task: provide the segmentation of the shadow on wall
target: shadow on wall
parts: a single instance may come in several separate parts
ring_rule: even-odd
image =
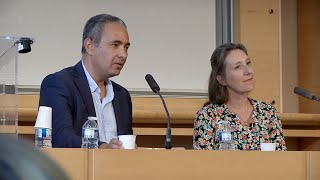
[[[60,180],[69,179],[62,169],[52,160],[45,154],[33,146],[29,143],[12,136],[4,135],[0,135],[0,179],[17,180],[28,179],[32,179],[51,180],[58,179]]]

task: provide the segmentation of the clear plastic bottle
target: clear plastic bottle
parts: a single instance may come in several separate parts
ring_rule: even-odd
[[[234,142],[232,134],[231,126],[229,121],[221,121],[218,123],[219,127],[218,133],[219,141],[219,150],[234,150]]]
[[[95,117],[88,117],[88,119],[84,124],[82,128],[82,144],[81,148],[97,149],[99,146],[98,147],[99,135],[99,130],[97,120],[99,120]]]
[[[52,135],[51,131],[53,131],[49,128],[44,128],[36,127],[35,130],[35,147],[40,148],[50,148],[52,147],[51,138],[52,140]]]

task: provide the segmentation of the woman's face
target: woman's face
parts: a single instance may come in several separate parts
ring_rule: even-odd
[[[230,51],[225,60],[225,75],[219,75],[218,74],[217,79],[222,85],[226,86],[229,93],[230,94],[243,94],[248,93],[254,89],[255,82],[254,79],[254,74],[252,64],[250,58],[243,51],[239,49],[235,49]]]

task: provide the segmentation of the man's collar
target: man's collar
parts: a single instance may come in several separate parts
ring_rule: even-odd
[[[82,66],[84,70],[86,77],[87,78],[91,93],[95,91],[96,91],[96,90],[98,87],[97,83],[95,82],[87,70],[84,64],[83,60],[81,60]]]
[[[82,65],[85,73],[86,77],[87,78],[91,93],[95,92],[96,90],[100,95],[100,89],[99,89],[97,84],[93,79],[90,74],[87,70],[83,62],[83,60],[81,60]],[[114,93],[112,83],[110,79],[109,79],[105,81],[107,92],[107,101],[112,101],[114,98]]]

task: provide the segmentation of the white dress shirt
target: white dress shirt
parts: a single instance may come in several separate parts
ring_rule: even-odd
[[[100,95],[101,91],[97,84],[93,79],[89,73],[84,65],[83,61],[82,60],[82,64],[91,92],[95,109],[96,115],[98,119],[99,133],[99,137],[100,141],[104,142],[109,143],[112,138],[117,138],[117,126],[112,101],[114,98],[114,94],[113,89],[112,82],[108,79],[106,86],[106,96],[104,97],[103,98],[101,103],[100,99],[101,99]]]

